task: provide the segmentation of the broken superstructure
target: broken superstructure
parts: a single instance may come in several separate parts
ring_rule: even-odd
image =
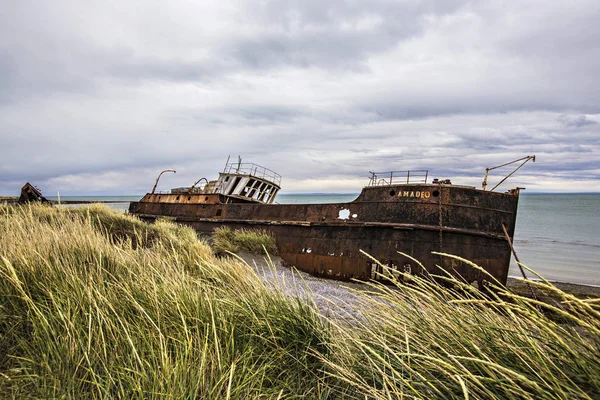
[[[209,181],[205,178],[201,178],[189,187],[174,188],[168,193],[155,193],[154,190],[143,198],[140,202],[151,202],[181,204],[214,204],[245,203],[272,204],[280,188],[281,176],[273,171],[259,165],[251,163],[242,163],[241,159],[236,162],[227,162],[224,169],[216,180]],[[204,180],[204,186],[197,185]]]

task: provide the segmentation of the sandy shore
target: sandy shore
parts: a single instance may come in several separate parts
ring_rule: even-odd
[[[370,290],[368,285],[351,282],[343,282],[327,279],[318,278],[285,266],[282,258],[271,256],[271,263],[263,256],[258,256],[246,253],[237,254],[249,265],[253,268],[262,279],[269,284],[281,287],[287,294],[307,297],[307,292],[313,298],[318,308],[325,315],[342,317],[348,313],[355,314],[355,307],[358,303],[359,296],[354,291],[361,290]],[[592,297],[600,297],[600,287],[589,286],[565,283],[555,283],[555,286],[566,293],[573,294],[579,297],[587,298]],[[527,297],[530,293],[525,283],[518,279],[509,278],[507,286],[516,293]],[[551,295],[536,288],[536,295],[542,300],[547,301],[551,299]]]
[[[281,257],[271,256],[271,263],[264,257],[241,252],[237,254],[258,273],[265,283],[282,288],[285,293],[306,298],[308,294],[315,302],[320,311],[325,315],[342,317],[348,314],[355,314],[359,296],[354,292],[358,290],[369,290],[368,285],[351,282],[344,282],[327,279],[318,278],[306,273],[285,266]]]
[[[553,282],[554,286],[566,293],[572,294],[581,298],[600,298],[600,287],[560,282]],[[518,279],[512,278],[508,278],[507,286],[516,293],[523,294],[530,294],[529,290],[524,282]],[[540,290],[533,288],[538,292]]]

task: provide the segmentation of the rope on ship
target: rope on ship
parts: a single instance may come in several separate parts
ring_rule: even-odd
[[[508,243],[517,264],[524,279],[527,286],[528,287],[533,299],[537,301],[538,299],[535,292],[533,288],[528,281],[525,271],[517,255],[506,227],[503,222],[501,225],[506,239]],[[537,305],[536,308],[541,311],[540,305]]]

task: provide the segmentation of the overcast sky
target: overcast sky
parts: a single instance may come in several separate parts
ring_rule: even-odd
[[[429,169],[431,177],[451,178],[454,183],[480,186],[485,168],[535,153],[538,162],[524,166],[504,187],[524,186],[530,191],[600,191],[600,1],[586,1],[395,1],[373,0],[223,1],[2,0],[0,11],[0,195],[16,195],[27,180],[47,194],[141,194],[150,190],[159,171],[172,167],[177,173],[162,176],[161,189],[187,185],[202,177],[214,178],[230,155],[274,169],[282,175],[284,192],[358,192],[368,181],[368,171]]]

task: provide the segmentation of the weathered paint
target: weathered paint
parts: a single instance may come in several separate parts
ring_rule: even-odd
[[[398,251],[409,254],[422,262],[427,271],[435,272],[438,265],[451,272],[462,276],[469,281],[482,281],[483,277],[480,272],[458,261],[433,255],[433,251],[455,254],[477,263],[501,282],[506,282],[511,253],[502,231],[502,222],[513,237],[519,192],[504,193],[490,192],[462,186],[426,184],[404,184],[400,185],[365,187],[357,199],[349,203],[329,204],[263,204],[244,202],[224,204],[235,200],[227,196],[194,194],[179,197],[147,195],[139,202],[131,203],[130,212],[148,220],[161,216],[169,217],[180,223],[192,226],[197,231],[209,234],[219,226],[260,228],[271,232],[276,238],[281,257],[290,264],[309,273],[341,279],[370,278],[373,274],[373,263],[359,251],[362,250],[397,270],[419,272],[415,263],[400,255]]]

